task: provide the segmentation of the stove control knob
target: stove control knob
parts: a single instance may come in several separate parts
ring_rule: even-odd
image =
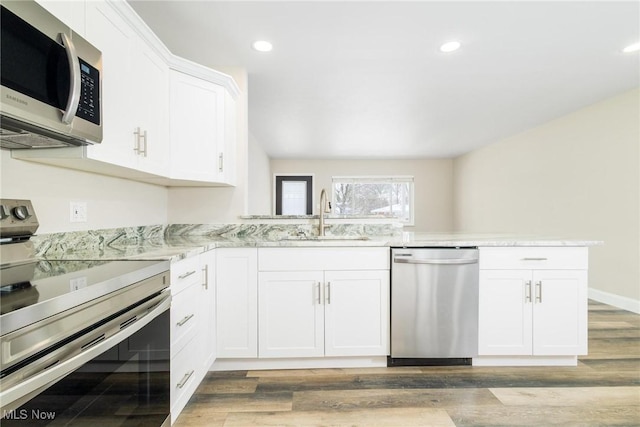
[[[0,220],[2,220],[8,217],[9,217],[9,213],[7,209],[4,205],[0,205]]]
[[[31,216],[31,215],[27,207],[27,206],[22,205],[14,208],[13,209],[13,215],[19,220],[25,220]]]

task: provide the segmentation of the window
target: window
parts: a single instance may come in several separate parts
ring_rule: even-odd
[[[311,175],[275,175],[275,215],[312,215],[312,185],[313,179]]]
[[[339,215],[368,216],[372,215],[389,216],[395,217],[405,224],[410,225],[414,224],[413,207],[414,183],[413,177],[402,176],[400,177],[378,176],[376,177],[332,177],[332,199],[333,213]]]

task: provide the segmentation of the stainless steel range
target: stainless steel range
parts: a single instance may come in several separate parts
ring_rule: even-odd
[[[169,344],[169,311],[170,303],[168,261],[116,260],[53,260],[37,259],[31,237],[39,226],[31,201],[0,199],[0,423],[3,427],[14,425],[107,425],[128,425],[151,426],[170,425]]]

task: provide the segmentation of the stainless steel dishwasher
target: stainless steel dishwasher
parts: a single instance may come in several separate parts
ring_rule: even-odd
[[[394,248],[391,252],[392,259],[391,278],[391,354],[388,360],[388,366],[409,365],[452,365],[471,364],[471,358],[477,355],[478,341],[478,248]]]

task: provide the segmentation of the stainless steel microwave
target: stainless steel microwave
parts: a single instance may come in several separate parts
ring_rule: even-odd
[[[33,0],[1,1],[0,76],[0,148],[46,148],[97,143],[102,141],[101,88],[102,68],[102,53]]]

